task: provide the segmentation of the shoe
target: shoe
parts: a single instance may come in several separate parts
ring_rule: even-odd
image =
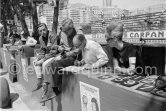
[[[49,83],[48,82],[44,82],[46,83],[43,83],[42,88],[43,86],[43,92],[42,97],[43,99],[46,95],[48,91],[48,87]]]
[[[53,87],[53,89],[52,87],[53,91],[56,95],[57,97],[61,92],[58,87]]]
[[[42,86],[42,78],[38,78],[38,82],[36,87],[32,92],[39,90]]]
[[[52,99],[56,97],[57,97],[57,95],[53,95],[53,96],[47,98],[40,101],[40,103],[42,103],[47,102],[47,101]]]

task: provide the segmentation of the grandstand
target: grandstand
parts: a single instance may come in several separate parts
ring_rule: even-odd
[[[166,27],[166,12],[162,13],[164,12],[157,12],[153,13],[143,14],[138,15],[122,17],[120,18],[116,18],[108,19],[104,20],[104,24],[103,25],[103,20],[96,21],[96,22],[92,24],[92,33],[96,33],[101,32],[101,29],[106,28],[106,27],[110,22],[112,20],[122,20],[125,25],[126,32],[127,31],[136,31],[153,30],[158,30],[165,29]]]
[[[129,37],[127,37],[127,32],[132,32],[141,31],[139,32],[148,31],[157,31],[166,30],[166,4],[158,5],[153,7],[157,7],[158,7],[158,11],[156,8],[153,9],[155,10],[149,10],[149,12],[147,11],[142,11],[142,13],[138,13],[127,15],[122,14],[121,18],[114,18],[102,20],[99,20],[93,23],[92,26],[92,34],[95,34],[100,33],[104,34],[105,29],[108,24],[113,20],[120,20],[124,23],[125,27],[124,26],[125,31],[124,36],[124,40],[127,40],[129,42],[140,42],[140,38],[136,40],[136,39],[129,38],[131,39],[129,40],[125,39]],[[166,43],[166,40],[158,40],[160,41],[154,40],[150,40],[146,42],[148,43],[149,42]],[[152,8],[151,6],[149,9]]]

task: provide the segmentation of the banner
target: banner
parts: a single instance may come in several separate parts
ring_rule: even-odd
[[[153,39],[157,39],[161,38],[165,39],[166,37],[166,30],[158,30],[152,31],[154,30],[150,31],[139,31],[131,32],[127,32],[127,37],[125,38],[142,38]]]
[[[100,108],[100,101],[99,92],[99,88],[95,87],[85,83],[81,82],[80,83],[80,89],[81,103],[82,111],[101,111]]]

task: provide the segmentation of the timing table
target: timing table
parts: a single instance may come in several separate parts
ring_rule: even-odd
[[[93,111],[92,104],[93,106],[92,100],[96,100],[95,105],[96,103],[96,108],[94,108],[99,110],[93,110],[96,111],[165,111],[166,109],[165,104],[166,106],[166,92],[160,91],[155,89],[154,87],[154,83],[157,76],[152,76],[144,77],[136,75],[130,76],[121,75],[115,74],[110,70],[106,69],[105,71],[103,70],[90,71],[86,70],[80,71],[76,71],[80,69],[70,66],[63,70],[62,95],[62,111],[84,111],[85,107],[85,104],[88,110],[86,111]]]

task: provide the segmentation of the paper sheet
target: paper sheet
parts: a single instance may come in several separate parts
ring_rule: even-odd
[[[85,69],[84,68],[83,66],[70,66],[68,67],[67,67],[61,70],[66,71],[75,72],[79,72]]]

